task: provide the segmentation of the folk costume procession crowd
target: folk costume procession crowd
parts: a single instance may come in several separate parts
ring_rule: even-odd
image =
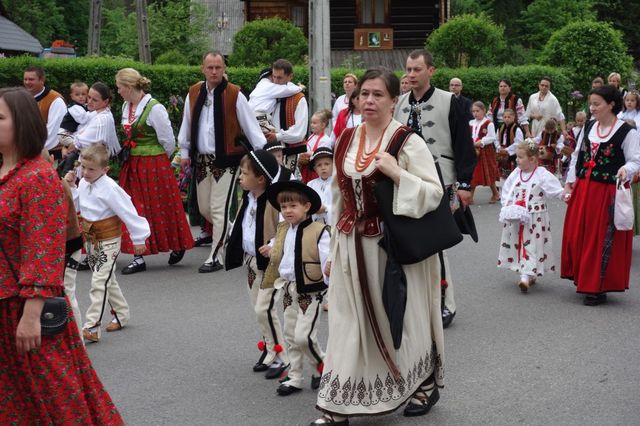
[[[43,69],[34,66],[24,71],[24,88],[0,88],[0,244],[0,392],[0,424],[124,424],[91,365],[84,344],[101,341],[103,332],[126,330],[131,311],[116,278],[116,261],[121,252],[135,256],[120,273],[128,275],[146,271],[145,256],[169,252],[168,265],[177,264],[192,246],[212,245],[199,273],[243,268],[259,335],[259,357],[252,369],[278,381],[277,394],[283,397],[304,389],[304,363],[310,365],[310,386],[318,391],[316,406],[323,415],[310,424],[347,425],[351,416],[386,414],[404,405],[404,416],[424,416],[438,400],[444,377],[444,332],[456,314],[452,273],[444,248],[401,265],[407,293],[402,316],[391,315],[387,306],[385,269],[397,254],[391,249],[395,230],[384,214],[421,220],[445,206],[445,216],[458,217],[461,230],[478,240],[469,212],[477,186],[491,187],[491,203],[502,203],[498,220],[503,224],[497,266],[516,272],[519,289],[525,293],[547,272],[555,270],[548,202],[558,198],[568,203],[563,233],[560,276],[574,282],[586,305],[604,304],[608,292],[624,292],[629,286],[633,234],[640,233],[638,218],[640,158],[640,97],[620,88],[620,76],[612,72],[607,85],[595,78],[587,108],[568,123],[546,77],[525,105],[506,78],[499,82],[498,94],[488,105],[462,96],[462,81],[454,77],[447,92],[430,84],[435,69],[430,52],[419,50],[410,53],[402,80],[385,68],[370,68],[361,79],[350,73],[344,77],[344,91],[331,110],[309,113],[302,86],[294,85],[292,64],[282,58],[262,73],[249,97],[226,78],[224,57],[218,52],[206,52],[201,63],[204,80],[188,88],[177,145],[166,108],[150,95],[151,82],[129,67],[116,74],[117,93],[124,99],[121,125],[126,138],[120,143],[110,105],[114,95],[104,83],[73,83],[67,105],[60,94],[46,85]],[[89,303],[78,303],[75,296],[76,276],[85,264],[92,274]],[[321,311],[329,310],[326,350],[316,335]],[[118,154],[122,167],[117,182],[107,175],[110,159]],[[186,206],[192,224],[202,228],[194,242],[179,188],[187,194]],[[385,181],[393,186],[391,200],[380,196],[376,188]],[[174,168],[180,169],[179,185]]]

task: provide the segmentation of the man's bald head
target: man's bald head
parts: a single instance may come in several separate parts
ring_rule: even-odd
[[[463,86],[461,79],[455,77],[450,80],[449,85],[449,90],[457,96],[459,96],[461,93]]]

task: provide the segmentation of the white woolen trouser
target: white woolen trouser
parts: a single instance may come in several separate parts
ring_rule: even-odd
[[[270,365],[279,357],[284,364],[289,364],[289,359],[280,321],[276,308],[281,292],[274,288],[263,289],[261,286],[264,272],[257,269],[256,257],[246,255],[245,260],[248,270],[248,289],[252,306],[254,310],[259,330],[266,344],[267,355],[263,361],[264,364]],[[281,353],[276,353],[274,348],[277,343],[282,347]]]
[[[203,180],[198,182],[196,188],[198,203],[199,213],[212,224],[212,244],[210,253],[204,263],[209,263],[213,262],[215,257],[219,262],[223,263],[222,251],[219,247],[221,241],[225,236],[229,219],[227,216],[231,197],[235,196],[236,172],[229,169],[214,169],[223,174],[217,176],[213,174],[208,166],[199,164],[196,168],[206,167],[206,176]],[[201,158],[199,161],[206,161]]]
[[[298,293],[295,282],[286,282],[281,279],[277,279],[275,286],[283,285],[284,297],[284,335],[290,362],[290,367],[286,384],[294,387],[301,388],[304,381],[303,371],[305,355],[310,364],[312,373],[318,375],[317,368],[324,358],[324,352],[317,341],[317,332],[324,292]]]
[[[90,243],[85,244],[87,255],[88,263],[92,271],[92,277],[90,295],[91,304],[86,314],[84,329],[92,328],[101,324],[107,301],[110,306],[117,321],[123,326],[127,324],[130,316],[128,304],[124,297],[116,279],[115,274],[116,260],[120,252],[121,237],[108,240],[99,241],[96,248]]]
[[[74,315],[74,319],[79,329],[82,325],[82,321],[81,314],[75,293],[76,289],[76,283],[77,271],[76,269],[65,266],[64,283],[65,294],[67,295]],[[76,263],[79,263],[81,258],[81,250],[79,249],[71,254],[69,258],[73,259]]]
[[[447,251],[443,251],[444,262],[446,270],[445,273],[445,278],[447,281],[448,285],[445,291],[444,304],[452,314],[456,312],[456,306],[454,296],[454,289],[449,262],[448,263]]]

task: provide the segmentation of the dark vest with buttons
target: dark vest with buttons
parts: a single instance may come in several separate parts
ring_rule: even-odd
[[[623,149],[622,144],[627,134],[632,128],[629,124],[623,123],[621,127],[614,133],[609,140],[600,144],[594,160],[595,164],[591,172],[590,180],[607,184],[615,184],[617,172],[626,162]],[[586,178],[587,170],[586,164],[591,160],[591,143],[589,140],[589,133],[597,121],[593,120],[585,126],[584,133],[584,137],[576,165],[576,178]]]

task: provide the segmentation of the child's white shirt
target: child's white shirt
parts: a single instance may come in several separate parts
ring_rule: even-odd
[[[556,142],[556,153],[560,153],[560,152],[564,146],[564,142],[565,140],[564,135],[560,134],[558,139]],[[534,137],[533,140],[539,145],[542,140],[542,134]]]
[[[498,148],[498,141],[496,136],[495,127],[492,121],[485,117],[479,120],[475,119],[469,121],[472,133],[472,139],[474,142],[479,139],[483,147],[492,144]],[[486,122],[488,122],[486,135],[480,137],[479,133],[481,126]]]
[[[143,217],[139,216],[128,194],[110,177],[103,175],[92,183],[81,178],[78,188],[72,188],[72,193],[76,209],[84,219],[93,222],[116,216],[125,224],[134,245],[142,245],[151,234],[148,221]]]
[[[282,260],[281,260],[278,271],[281,278],[287,281],[296,282],[295,271],[295,251],[296,233],[299,225],[290,225],[288,229],[285,237]],[[326,230],[321,233],[318,243],[318,251],[325,284],[329,282],[329,278],[324,274],[326,262],[328,260],[330,245],[330,234]]]
[[[245,253],[251,256],[256,256],[255,245],[256,224],[257,198],[250,192],[247,193],[247,205],[242,220],[242,234],[243,238],[242,243],[243,249]]]
[[[320,220],[329,225],[332,225],[331,221],[332,201],[332,191],[331,193],[332,176],[329,176],[325,181],[319,177],[308,182],[308,186],[315,190],[319,195],[322,201],[322,205],[326,207],[326,212],[319,214],[314,214],[313,217],[314,220]]]
[[[524,141],[524,135],[521,129],[517,127],[514,137],[513,143],[505,149],[510,156],[516,155],[517,145],[522,142]],[[506,131],[501,140],[506,141],[507,136]],[[500,147],[500,144],[498,144],[498,147]]]
[[[258,83],[250,94],[248,102],[254,113],[259,111],[266,112],[272,112],[275,107],[277,99],[282,98],[286,98],[296,94],[302,91],[301,87],[291,82],[283,85],[274,83],[267,78],[263,78]]]
[[[502,207],[512,205],[521,197],[523,190],[527,195],[534,186],[539,186],[544,194],[544,198],[551,199],[561,199],[563,192],[563,188],[557,177],[556,177],[544,167],[537,167],[532,173],[522,172],[523,181],[521,178],[521,169],[517,166],[506,180],[502,188],[501,201]],[[521,182],[521,188],[517,191],[512,190],[518,182]]]

